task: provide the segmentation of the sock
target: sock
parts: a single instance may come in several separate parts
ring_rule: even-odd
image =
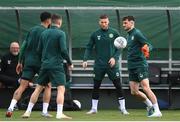
[[[57,115],[62,115],[63,111],[63,105],[62,104],[58,104],[57,107]]]
[[[11,109],[13,112],[14,109],[15,104],[16,106],[17,100],[13,99],[12,100],[8,109]]]
[[[151,101],[147,98],[144,102],[147,106],[148,107],[149,107],[153,106]]]
[[[34,105],[34,103],[29,102],[26,112],[30,112],[30,114]]]
[[[43,103],[43,109],[42,113],[48,113],[48,109],[49,103]]]
[[[123,96],[122,98],[118,98],[118,100],[120,107],[121,112],[122,110],[126,110],[125,105],[125,100]]]
[[[96,99],[92,99],[92,109],[97,110],[98,102],[98,100]]]
[[[160,112],[160,110],[158,104],[159,103],[157,103],[153,104],[153,105],[155,112]]]

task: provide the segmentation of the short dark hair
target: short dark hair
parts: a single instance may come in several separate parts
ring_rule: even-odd
[[[107,19],[108,17],[109,16],[105,14],[101,14],[103,15],[100,15],[99,19]]]
[[[57,14],[53,14],[51,18],[52,19],[52,23],[56,23],[56,21],[60,19],[61,20],[62,20],[62,16],[61,16]]]
[[[43,12],[40,14],[40,18],[41,22],[45,22],[44,21],[51,18],[51,13],[47,12]]]
[[[135,21],[135,18],[132,16],[127,16],[123,17],[122,21],[128,20],[129,21]]]

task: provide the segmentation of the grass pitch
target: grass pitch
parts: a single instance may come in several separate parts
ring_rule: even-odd
[[[86,115],[87,110],[77,111],[65,111],[64,113],[70,116],[72,116],[73,119],[69,121],[180,121],[180,110],[162,110],[162,112],[163,116],[160,118],[148,118],[146,115],[146,110],[144,109],[128,109],[128,110],[130,113],[130,115],[125,116],[121,114],[118,110],[99,110],[97,114],[90,115]],[[41,117],[41,111],[33,111],[30,118],[26,119],[21,118],[21,116],[25,111],[26,110],[22,110],[14,111],[13,116],[10,118],[6,118],[5,115],[6,110],[4,109],[0,109],[0,121],[59,121],[55,118],[56,112],[57,111],[50,111],[50,115],[51,113],[53,116],[53,118],[45,118]],[[66,119],[65,121],[67,121]]]

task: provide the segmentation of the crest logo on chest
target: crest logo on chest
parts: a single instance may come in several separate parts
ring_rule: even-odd
[[[113,38],[114,36],[111,32],[109,35],[109,38]]]
[[[11,64],[11,60],[8,60],[7,63],[10,64]]]
[[[97,39],[100,40],[101,38],[100,34],[98,37],[97,35]]]

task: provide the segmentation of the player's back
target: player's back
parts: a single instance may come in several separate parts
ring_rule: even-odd
[[[45,27],[41,25],[38,25],[32,28],[31,29],[29,33],[28,34],[27,41],[26,39],[27,43],[27,49],[26,47],[27,53],[34,53],[34,51],[36,51],[39,41],[40,36],[42,32],[46,29]]]
[[[28,34],[26,38],[27,44],[27,46],[25,52],[25,64],[29,64],[29,65],[33,64],[32,65],[37,63],[38,65],[40,61],[37,60],[39,59],[37,53],[37,48],[39,41],[40,36],[42,32],[46,29],[43,25],[38,25],[32,28],[31,29]]]
[[[61,67],[63,66],[63,60],[62,53],[63,51],[67,51],[66,48],[66,44],[65,46],[66,41],[65,37],[65,33],[57,28],[57,27],[54,26],[50,28],[51,29],[46,30],[42,33],[40,41],[41,41],[39,46],[43,48],[40,49],[42,49],[41,58],[42,63],[41,68],[44,69],[51,69]]]

